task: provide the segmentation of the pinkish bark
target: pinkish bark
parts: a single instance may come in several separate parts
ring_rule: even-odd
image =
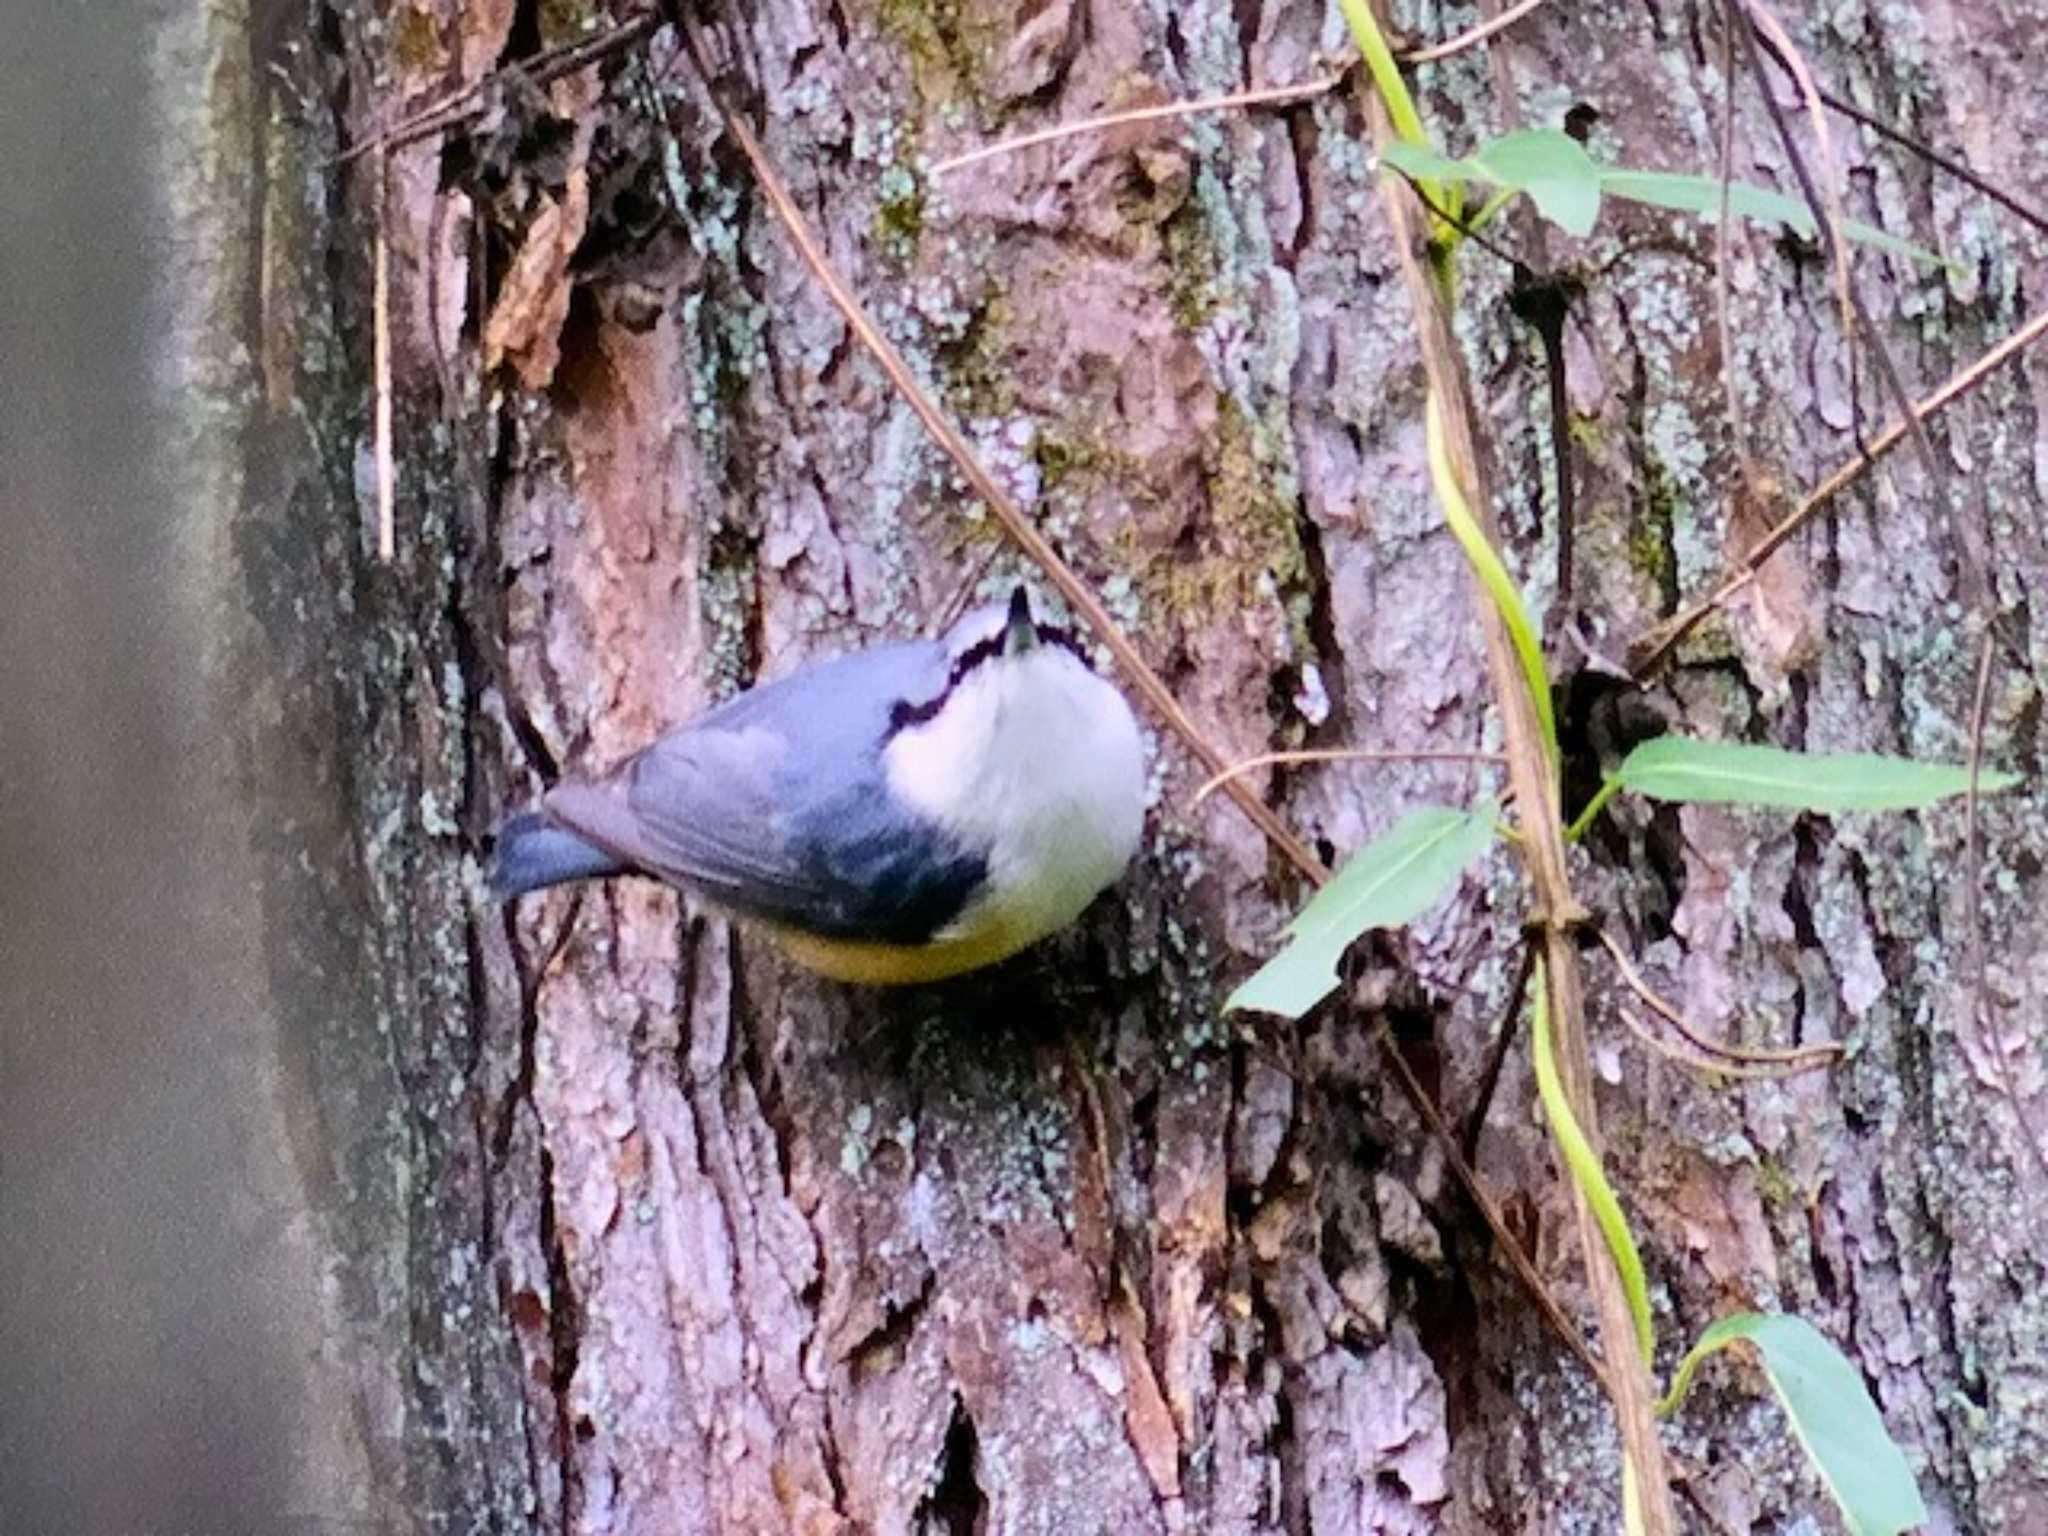
[[[362,924],[401,1069],[378,1087],[413,1128],[408,1151],[358,1136],[369,1162],[412,1157],[409,1278],[361,1302],[406,1412],[371,1433],[417,1494],[391,1524],[468,1528],[468,1509],[563,1532],[1614,1530],[1618,1455],[1601,1400],[1518,1292],[1371,1048],[1383,1020],[1454,1114],[1467,1108],[1512,975],[1518,897],[1504,862],[1408,931],[1369,942],[1355,1010],[1289,1026],[1219,1014],[1299,894],[1221,797],[1193,809],[1187,755],[1166,738],[1142,865],[1080,927],[988,977],[886,996],[823,986],[663,889],[627,881],[498,912],[457,885],[466,842],[533,787],[532,755],[599,766],[745,681],[926,624],[978,570],[1018,569],[795,258],[664,34],[579,76],[491,95],[483,122],[393,155],[390,199],[405,558],[380,571],[330,528],[326,568],[356,605],[323,621],[368,662],[310,728],[368,746],[347,814],[392,818]],[[1426,494],[1418,375],[1354,96],[1068,140],[931,182],[919,166],[997,135],[1122,106],[1305,77],[1341,35],[1312,5],[766,0],[725,32],[769,147],[842,271],[1222,748],[1483,746],[1488,712],[1461,562]],[[1706,1085],[1633,1045],[1611,971],[1594,966],[1594,1033],[1612,1169],[1647,1250],[1666,1370],[1692,1334],[1738,1305],[1805,1314],[1859,1363],[1947,1529],[2028,1531],[2046,1520],[2042,1204],[1965,1013],[1961,816],[1847,821],[1624,809],[1588,847],[1584,889],[1697,1022],[1736,1039],[1846,1042],[1838,1070],[1781,1084]],[[1987,561],[2015,653],[2040,667],[2042,371],[2024,363],[1941,423],[1954,521],[1903,453],[1798,542],[1759,606],[1695,640],[1649,703],[1682,728],[1810,746],[1961,755],[1973,650],[1957,638]],[[1574,609],[1613,654],[1754,533],[1723,513],[1732,460],[1719,402],[1709,226],[1616,206],[1582,245],[1510,216],[1500,238],[1588,281],[1568,336],[1580,517]],[[324,324],[361,370],[370,174],[318,159],[543,42],[555,11],[441,1],[384,16],[339,7],[285,62],[330,123],[271,100],[264,335],[310,338]],[[1634,166],[1713,169],[1716,20],[1688,5],[1592,16],[1555,6],[1420,82],[1451,147],[1591,104],[1597,155]],[[1910,14],[1851,5],[1801,35],[1838,88],[2038,200],[2048,107],[2019,66],[2024,7],[1977,0]],[[1916,391],[2008,331],[2047,287],[2039,241],[1868,136],[1837,124],[1851,210],[1956,258],[1947,277],[1865,254],[1863,291]],[[1855,452],[1826,274],[1763,226],[1735,235],[1733,297],[1751,448],[1797,487]],[[1720,1365],[1669,1434],[1694,1507],[1739,1530],[1834,1518],[1756,1379]],[[1464,301],[1518,566],[1539,601],[1554,562],[1542,362],[1501,301],[1506,274],[1474,251]],[[1997,1033],[2039,1121],[2043,831],[2038,799],[1987,805],[1986,909]],[[1494,1100],[1479,1165],[1569,1306],[1583,1300],[1564,1206],[1518,1050]],[[1345,855],[1414,803],[1469,799],[1470,769],[1371,764],[1287,772],[1268,787],[1289,822]],[[2038,673],[2004,665],[1987,738],[1996,760],[2037,767]],[[1738,175],[1791,185],[1752,94],[1739,128]],[[335,384],[307,343],[264,363],[278,395]],[[294,204],[300,175],[339,187],[349,217]]]

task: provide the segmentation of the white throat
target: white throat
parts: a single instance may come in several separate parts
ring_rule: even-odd
[[[1068,923],[1127,865],[1141,835],[1145,778],[1140,734],[1128,705],[1118,691],[1059,645],[1043,642],[1020,655],[992,657],[961,680],[932,719],[900,729],[884,750],[884,767],[890,789],[911,812],[938,822],[968,850],[987,859],[987,887],[943,936],[968,936],[991,923],[1017,927],[1032,939]]]

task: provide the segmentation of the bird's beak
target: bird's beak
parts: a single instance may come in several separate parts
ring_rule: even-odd
[[[1009,606],[1004,647],[1006,654],[1021,655],[1037,644],[1038,638],[1031,611],[1027,589],[1021,584],[1014,589]]]

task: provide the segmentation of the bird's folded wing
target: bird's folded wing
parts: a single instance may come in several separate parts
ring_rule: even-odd
[[[644,870],[674,883],[694,887],[712,900],[746,913],[773,918],[798,919],[831,896],[792,839],[775,800],[783,749],[779,736],[762,729],[728,730],[698,726],[661,739],[602,781],[558,784],[546,797],[547,813],[566,827]]]

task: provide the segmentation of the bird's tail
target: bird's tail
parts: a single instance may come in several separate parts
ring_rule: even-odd
[[[501,900],[567,881],[622,873],[628,866],[601,849],[529,810],[511,815],[502,823],[497,836],[495,856],[486,878],[492,896]]]

